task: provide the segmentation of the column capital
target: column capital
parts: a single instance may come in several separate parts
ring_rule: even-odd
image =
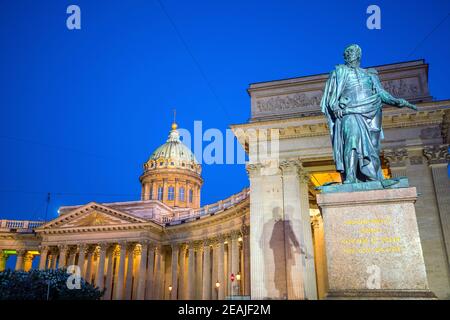
[[[210,238],[206,238],[208,239],[204,239],[203,242],[203,247],[205,248],[209,248],[212,244],[212,239]]]
[[[34,256],[34,255],[28,252],[27,251],[24,255],[24,260],[25,262],[29,262],[33,260]]]
[[[424,155],[427,159],[430,166],[440,164],[448,164],[448,163],[450,159],[450,155],[448,151],[449,145],[447,144],[443,144],[445,145],[439,145],[425,146],[423,150]]]
[[[21,249],[16,249],[16,254],[19,256],[24,256],[28,251],[28,250],[24,248],[19,248]]]
[[[110,243],[106,242],[99,242],[98,245],[99,250],[103,251],[107,251],[110,246]]]
[[[142,247],[137,245],[136,244],[132,250],[133,256],[134,258],[135,256],[135,258],[141,255],[142,253]]]
[[[303,169],[302,163],[299,159],[295,158],[296,159],[287,159],[280,161],[280,165],[279,163],[280,169],[281,169],[283,174],[291,173],[293,174]]]
[[[126,244],[124,246],[128,249],[126,250],[134,251],[136,247],[137,247],[135,242],[126,242]]]
[[[214,248],[218,246],[220,242],[219,236],[215,236],[209,239],[210,241],[210,245]]]
[[[193,246],[194,250],[199,251],[203,250],[203,241],[199,240],[195,240],[197,241],[193,241]]]
[[[40,245],[39,248],[40,251],[49,251],[50,247],[47,245]]]
[[[250,226],[248,225],[244,225],[242,226],[240,231],[241,231],[242,236],[246,236],[250,234]]]
[[[261,174],[261,168],[263,167],[262,164],[256,163],[248,163],[246,166],[246,171],[249,177],[250,178],[258,176],[262,175]]]
[[[242,235],[241,230],[234,230],[230,232],[231,241],[232,240],[238,240]]]
[[[402,167],[406,166],[406,160],[408,157],[408,151],[406,148],[402,147],[398,147],[394,148],[384,149],[382,152],[383,157],[386,159],[389,164],[390,167]]]
[[[60,244],[62,245],[58,245],[58,250],[61,252],[65,251],[66,252],[68,251],[69,247],[69,246],[65,244]]]

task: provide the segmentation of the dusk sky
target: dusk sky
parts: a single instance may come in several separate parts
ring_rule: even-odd
[[[139,200],[141,191],[139,180],[143,164],[154,150],[166,140],[172,120],[172,110],[176,108],[178,126],[192,131],[195,120],[202,121],[204,129],[216,128],[224,132],[231,124],[246,123],[250,115],[250,100],[246,90],[250,83],[329,72],[337,64],[342,62],[342,51],[349,43],[359,43],[363,50],[363,67],[420,59],[430,64],[429,81],[431,95],[438,100],[450,98],[450,1],[282,1],[242,0],[214,1],[134,0],[123,1],[61,0],[1,0],[0,5],[0,218],[37,220],[45,217],[47,191],[52,193],[47,219],[54,218],[60,205],[84,204],[91,201],[104,202]],[[202,204],[212,203],[238,192],[249,184],[244,165],[203,165]],[[366,27],[367,7],[376,3],[381,9],[381,30],[370,30]],[[81,7],[81,30],[68,30],[66,9],[71,3]]]

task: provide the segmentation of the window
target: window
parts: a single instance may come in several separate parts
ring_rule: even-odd
[[[192,203],[193,201],[193,191],[191,188],[189,191],[189,202]]]
[[[184,187],[181,187],[179,190],[179,200],[181,201],[185,201],[185,191]]]
[[[168,200],[174,200],[174,187],[172,186],[168,188]]]
[[[149,199],[152,200],[153,200],[153,186],[151,186],[150,189]]]
[[[163,198],[163,187],[161,186],[159,187],[158,188],[158,200],[161,200],[162,202]]]

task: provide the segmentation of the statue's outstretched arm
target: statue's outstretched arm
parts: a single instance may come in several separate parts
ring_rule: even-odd
[[[414,110],[417,110],[417,107],[406,100],[401,98],[396,98],[384,89],[378,76],[376,72],[372,71],[372,78],[377,89],[377,91],[383,103],[394,106],[402,108],[403,107],[407,107]]]

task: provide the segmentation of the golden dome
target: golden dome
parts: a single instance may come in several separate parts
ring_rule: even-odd
[[[144,165],[145,171],[154,169],[169,168],[184,169],[196,172],[200,175],[201,167],[192,151],[180,140],[180,135],[177,129],[178,125],[174,122],[171,127],[172,129],[166,142],[155,150],[151,155],[147,162]]]

